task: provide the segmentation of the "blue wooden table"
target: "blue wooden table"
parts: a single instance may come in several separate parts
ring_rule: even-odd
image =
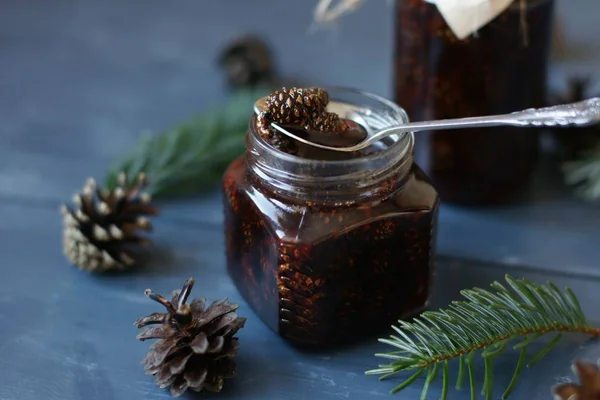
[[[241,304],[240,314],[249,318],[240,335],[241,350],[238,357],[238,374],[218,397],[225,399],[417,399],[420,384],[394,397],[388,393],[396,382],[379,382],[363,373],[381,361],[372,354],[388,349],[373,338],[350,346],[310,352],[294,349],[266,328],[241,298],[225,272],[221,212],[217,191],[198,198],[162,204],[163,215],[156,219],[155,249],[146,268],[121,275],[91,276],[68,264],[61,252],[61,219],[57,208],[92,175],[102,181],[109,161],[134,145],[143,129],[162,130],[226,95],[214,59],[219,48],[236,35],[252,31],[266,35],[275,47],[279,69],[310,82],[356,86],[389,96],[391,12],[385,2],[373,2],[333,31],[309,33],[313,2],[263,0],[245,1],[80,0],[10,0],[0,3],[0,252],[2,256],[0,286],[0,400],[133,400],[169,398],[168,392],[158,389],[139,364],[149,345],[135,340],[134,319],[158,310],[143,294],[145,288],[168,294],[191,275],[198,280],[193,294],[214,299],[224,297]],[[590,318],[600,326],[600,250],[600,206],[585,205],[567,195],[550,163],[538,171],[529,202],[490,210],[468,210],[443,205],[441,213],[437,276],[431,308],[438,308],[457,298],[459,289],[487,285],[507,273],[539,282],[549,280],[575,290]],[[571,377],[570,363],[574,356],[594,360],[600,356],[600,346],[570,336],[542,363],[525,371],[513,399],[550,399],[550,386]],[[552,80],[558,84],[567,71],[599,69],[600,52],[592,52],[600,7],[596,0],[577,0],[586,10],[564,9],[574,51],[554,66]],[[496,366],[498,389],[509,380],[516,358],[509,351]],[[467,392],[452,392],[450,398],[467,399]],[[439,384],[431,392],[431,399],[440,391]]]

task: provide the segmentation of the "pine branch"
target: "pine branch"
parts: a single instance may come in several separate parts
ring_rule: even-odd
[[[109,169],[106,182],[107,189],[113,189],[118,185],[118,173],[124,171],[127,177],[135,177],[144,172],[150,182],[146,190],[150,194],[156,197],[186,195],[201,192],[220,180],[222,174],[232,160],[241,155],[245,149],[245,139],[249,118],[252,114],[254,101],[259,97],[272,92],[272,87],[236,92],[228,104],[196,116],[174,128],[157,135],[145,135],[139,143],[129,154],[113,163]]]
[[[473,358],[478,353],[484,358],[484,380],[482,393],[488,399],[492,399],[493,387],[493,361],[509,347],[521,351],[512,379],[501,398],[506,399],[515,387],[523,367],[535,364],[556,345],[564,333],[582,333],[600,337],[600,329],[589,324],[574,294],[568,288],[563,292],[550,282],[545,285],[538,285],[523,279],[517,280],[507,275],[508,288],[497,281],[491,284],[495,292],[477,288],[460,291],[466,301],[453,301],[446,310],[425,312],[411,322],[399,321],[400,326],[391,326],[397,334],[378,341],[393,346],[396,350],[375,355],[393,361],[366,372],[367,375],[381,375],[380,381],[401,372],[410,371],[414,373],[391,391],[394,393],[408,386],[426,372],[426,379],[421,398],[425,399],[429,387],[442,367],[442,400],[446,399],[449,378],[447,361],[458,358],[459,370],[456,388],[460,390],[465,374],[469,375],[471,398],[475,399],[476,394]],[[528,345],[549,333],[555,335],[542,350],[527,360]]]
[[[592,201],[596,201],[600,200],[600,146],[586,154],[579,160],[566,163],[563,167],[565,178],[567,184],[576,186],[575,193],[585,200]]]

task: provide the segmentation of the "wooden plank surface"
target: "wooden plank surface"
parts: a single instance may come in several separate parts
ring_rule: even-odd
[[[69,265],[63,257],[60,248],[60,215],[50,207],[7,205],[0,209],[3,264],[3,274],[0,292],[0,316],[4,327],[0,333],[3,356],[0,361],[0,399],[99,399],[152,399],[167,398],[165,392],[155,388],[151,378],[144,375],[140,363],[149,345],[135,340],[136,330],[132,324],[136,318],[158,310],[157,306],[143,295],[144,289],[151,288],[159,293],[169,293],[191,275],[198,280],[193,294],[213,300],[224,296],[241,305],[240,314],[249,318],[248,324],[240,333],[239,373],[220,397],[234,399],[304,399],[312,393],[324,399],[361,399],[386,397],[394,382],[378,382],[376,378],[364,376],[364,371],[377,365],[378,360],[373,353],[388,349],[373,338],[349,346],[312,351],[302,351],[287,344],[264,326],[236,291],[224,269],[223,237],[219,228],[200,224],[181,225],[162,218],[157,219],[155,239],[156,246],[146,267],[123,275],[98,277],[89,275]],[[442,307],[458,297],[459,289],[475,286],[485,287],[493,280],[502,279],[505,271],[497,265],[442,258],[438,261],[435,289],[430,308]],[[546,394],[551,383],[568,373],[570,357],[583,341],[574,337],[566,340],[546,362],[526,371],[515,398]],[[541,283],[550,278],[559,286],[571,286],[580,297],[585,312],[600,324],[598,279],[517,268],[510,273]],[[516,360],[509,352],[499,363],[497,369],[498,390],[510,377],[510,369]],[[417,398],[419,385],[414,386],[401,398]],[[466,398],[466,392],[457,392],[451,398]],[[432,394],[441,389],[439,384],[434,386]],[[391,332],[383,331],[379,336],[386,336]]]

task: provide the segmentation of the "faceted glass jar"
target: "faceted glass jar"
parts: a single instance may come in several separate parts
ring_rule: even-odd
[[[256,133],[254,115],[250,120],[246,153],[230,165],[223,179],[227,269],[238,289],[265,324],[284,338],[296,344],[318,345],[345,341],[386,328],[399,319],[411,316],[426,307],[432,285],[439,195],[413,159],[414,136],[409,132],[393,136],[382,150],[348,160],[324,161],[300,158],[275,150]],[[369,110],[361,122],[373,130],[408,121],[404,111],[392,103],[373,95],[352,90],[328,89],[330,97],[334,102],[328,109],[348,118],[354,105]]]

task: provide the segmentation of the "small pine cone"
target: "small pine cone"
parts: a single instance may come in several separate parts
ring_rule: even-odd
[[[285,124],[304,125],[315,119],[324,112],[328,102],[328,96],[326,90],[317,88],[315,89],[294,88],[288,89],[284,87],[280,90],[274,92],[267,98],[266,102],[270,115],[270,121]]]
[[[271,139],[275,134],[270,126],[271,122],[269,112],[263,111],[257,116],[256,123],[256,129],[261,136],[265,139]]]
[[[63,251],[68,260],[81,269],[91,272],[103,272],[115,269],[123,269],[136,263],[129,247],[133,245],[149,245],[149,240],[138,235],[136,230],[151,231],[152,227],[148,215],[158,215],[158,209],[150,204],[151,200],[150,196],[142,191],[147,184],[144,174],[140,174],[136,184],[127,186],[125,173],[120,173],[119,178],[119,186],[113,190],[99,190],[91,177],[82,190],[74,196],[73,201],[77,207],[72,208],[65,204],[61,208],[63,219]]]
[[[335,114],[326,112],[326,107],[329,101],[328,93],[322,88],[294,88],[288,89],[284,87],[268,96],[266,102],[267,109],[257,116],[256,127],[259,134],[274,147],[281,151],[294,155],[298,153],[298,146],[293,140],[274,130],[270,125],[274,122],[279,124],[294,125],[309,130],[315,130],[315,124],[323,130],[331,129],[336,132],[341,132],[340,120]]]
[[[600,400],[600,372],[597,365],[591,363],[578,361],[573,366],[574,373],[578,375],[580,381],[579,385],[572,383],[565,383],[557,385],[552,388],[552,393],[555,399],[560,400]]]
[[[269,141],[272,146],[279,150],[288,154],[295,155],[298,153],[298,147],[296,143],[293,139],[287,137],[277,132]]]
[[[296,143],[291,139],[283,135],[270,127],[269,112],[263,111],[258,115],[256,123],[256,129],[261,136],[275,148],[283,152],[294,155],[297,154],[298,149]]]
[[[325,89],[321,88],[311,88],[307,90],[314,95],[315,100],[319,102],[319,108],[325,109],[329,102],[329,97],[328,93]]]
[[[218,59],[218,64],[224,71],[227,77],[228,83],[231,89],[236,90],[248,87],[253,87],[275,80],[275,70],[273,64],[272,53],[267,43],[258,37],[245,36],[236,39],[227,45],[220,53]]]
[[[313,129],[317,131],[324,132],[329,132],[342,133],[347,129],[347,125],[344,124],[337,114],[333,113],[325,113],[314,120]]]
[[[159,339],[150,346],[150,350],[142,362],[147,375],[155,375],[155,382],[161,388],[169,387],[171,393],[175,398],[183,395],[187,389],[197,392],[207,391],[220,392],[224,384],[224,379],[233,377],[235,370],[235,357],[239,348],[238,340],[234,335],[244,326],[246,319],[235,314],[239,306],[228,302],[227,299],[217,300],[205,309],[206,298],[197,298],[187,305],[187,300],[195,282],[191,277],[185,283],[182,289],[173,291],[171,301],[147,289],[145,294],[165,307],[167,313],[155,313],[137,320],[134,324],[138,329],[152,324],[137,335],[137,340]]]

